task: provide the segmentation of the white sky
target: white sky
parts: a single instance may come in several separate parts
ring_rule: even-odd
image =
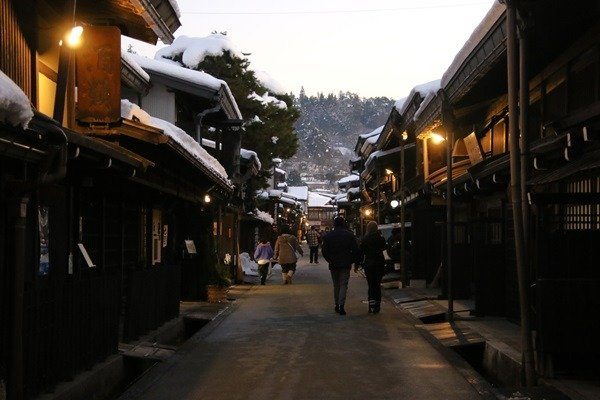
[[[298,94],[302,85],[308,94],[348,91],[364,96],[387,96],[393,99],[405,97],[415,85],[440,78],[462,46],[493,4],[494,0],[349,0],[305,0],[301,2],[281,0],[221,0],[217,1],[195,0],[179,0],[182,26],[174,35],[208,36],[213,31],[226,31],[229,38],[245,53],[252,53],[249,57],[253,69],[266,71],[289,91]],[[155,49],[140,42],[124,40],[124,48],[131,42],[138,53],[153,57]]]

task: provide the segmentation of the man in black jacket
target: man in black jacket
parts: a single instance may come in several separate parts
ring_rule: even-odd
[[[346,228],[346,223],[343,217],[339,216],[334,219],[334,229],[322,238],[322,255],[329,264],[329,268],[331,273],[334,289],[335,311],[342,315],[346,314],[344,307],[351,267],[353,263],[357,263],[359,258],[359,252],[357,240],[353,233]]]

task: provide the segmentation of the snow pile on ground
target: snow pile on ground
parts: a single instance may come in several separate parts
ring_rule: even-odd
[[[9,124],[13,126],[20,126],[25,130],[34,115],[28,98],[22,90],[9,78],[0,70],[0,122]]]
[[[181,57],[182,63],[189,68],[195,68],[208,56],[221,56],[225,51],[229,51],[233,55],[242,59],[246,58],[242,53],[226,35],[220,34],[212,34],[206,37],[191,37],[183,35],[176,38],[172,44],[163,48],[159,49],[155,55],[155,59],[158,60],[166,58],[171,59]]]
[[[245,252],[241,253],[240,252],[239,258],[242,268],[243,271],[245,275],[254,276],[259,276],[258,271],[258,266],[256,262],[252,260],[251,259],[249,254]]]
[[[269,92],[264,92],[266,93],[262,96],[261,96],[254,92],[253,92],[247,97],[256,101],[257,101],[266,106],[269,104],[271,104],[281,109],[287,109],[287,105],[285,102],[274,97],[269,95]]]
[[[138,122],[155,127],[163,130],[165,134],[182,146],[190,154],[204,165],[229,183],[227,174],[223,166],[190,136],[184,131],[178,127],[168,122],[158,118],[153,117],[148,114],[138,106],[125,99],[121,99],[121,116],[127,119],[140,121]]]

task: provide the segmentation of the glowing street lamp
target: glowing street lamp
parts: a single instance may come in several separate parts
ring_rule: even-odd
[[[74,26],[70,31],[68,34],[66,38],[66,42],[69,47],[74,48],[78,47],[81,43],[81,38],[83,31],[83,27],[81,26]]]
[[[398,200],[394,199],[390,202],[390,204],[391,208],[395,209],[396,208],[400,205],[400,202]]]

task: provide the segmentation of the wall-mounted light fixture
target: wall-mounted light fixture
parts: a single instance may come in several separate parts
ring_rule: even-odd
[[[209,203],[212,201],[211,196],[209,194],[205,194],[203,199],[204,203],[208,204]]]
[[[77,26],[73,26],[73,27],[67,35],[66,38],[66,42],[68,46],[72,48],[76,48],[80,46],[81,44],[81,38],[83,31],[83,27],[78,25]]]
[[[398,207],[400,204],[400,202],[396,199],[392,199],[390,203],[390,207],[394,209]]]

